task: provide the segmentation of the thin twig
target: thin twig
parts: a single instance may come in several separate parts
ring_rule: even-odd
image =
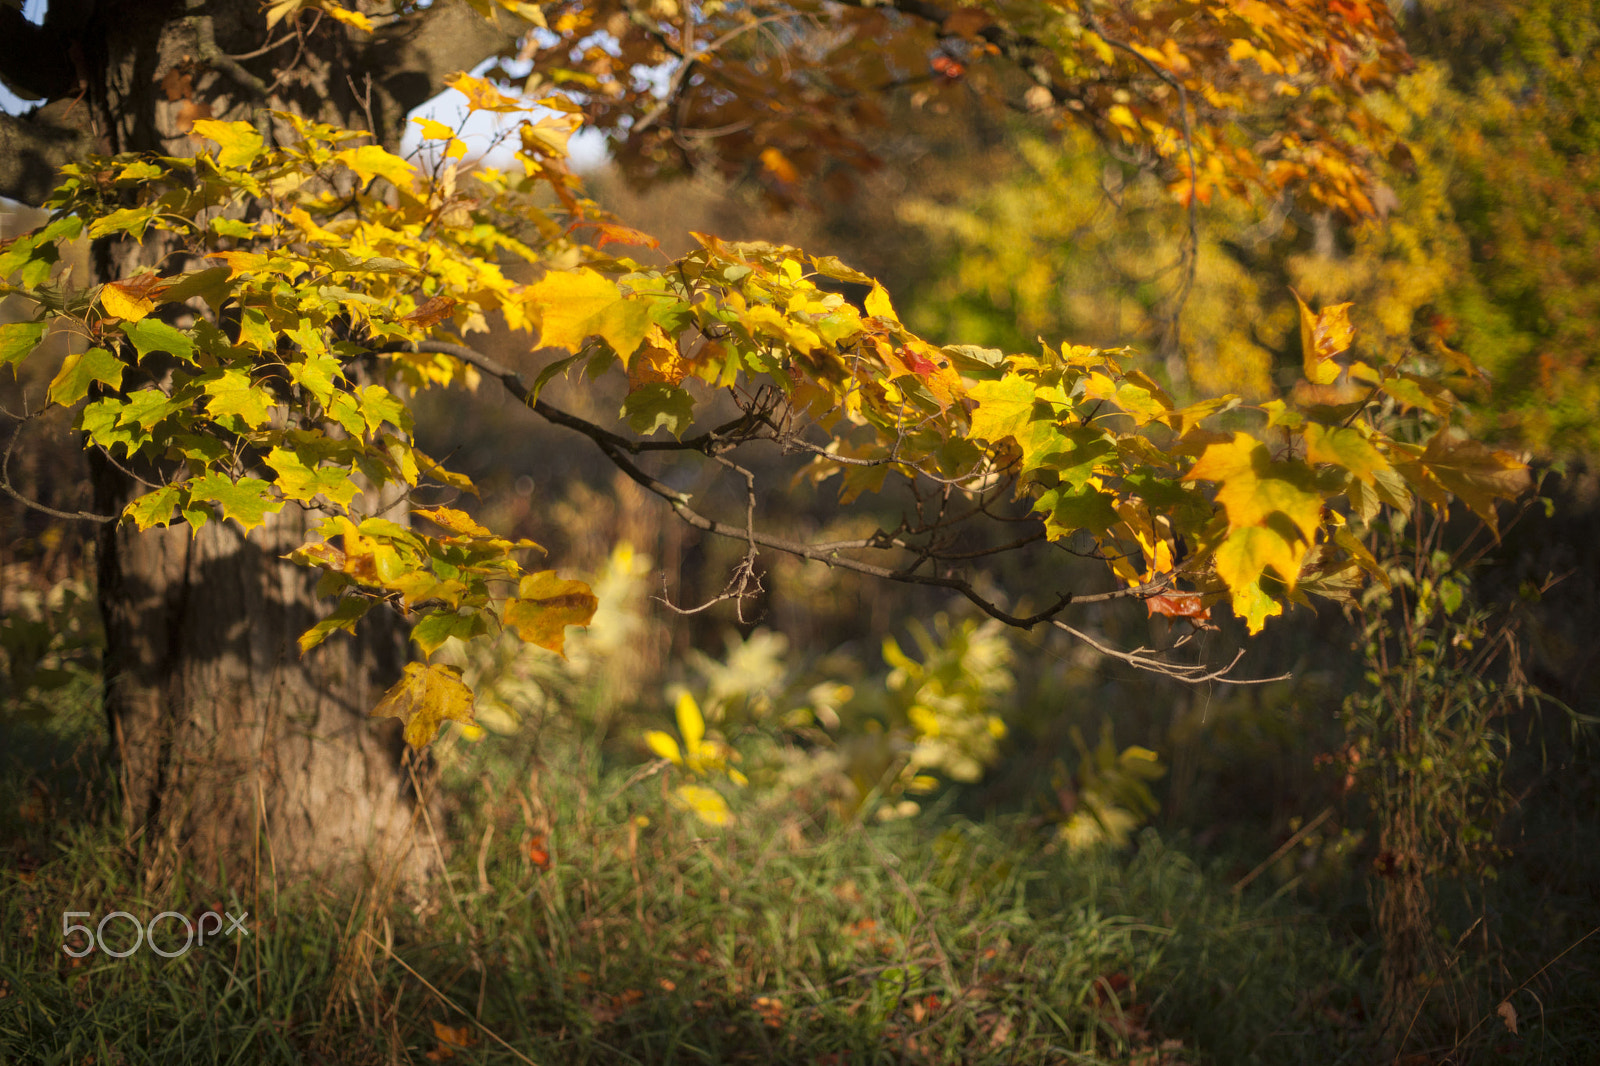
[[[119,521],[120,515],[103,515],[87,511],[68,512],[53,508],[23,496],[12,485],[9,474],[9,464],[17,441],[25,424],[37,417],[37,413],[20,419],[0,457],[0,491],[26,507],[64,520],[87,521],[103,524]]]
[[[389,946],[378,941],[369,931],[362,929],[362,935],[382,949],[387,956],[396,962],[445,1004],[469,1020],[482,1031],[502,1046],[527,1066],[539,1066],[536,1062],[522,1053],[475,1017],[446,996],[395,953]]]
[[[1204,664],[1179,664],[1151,656],[1152,649],[1142,647],[1129,652],[1112,648],[1057,619],[1050,623],[1084,642],[1103,654],[1134,667],[1190,684],[1198,684],[1215,681],[1237,685],[1263,684],[1288,679],[1291,674],[1259,679],[1237,679],[1226,676],[1243,657],[1246,652],[1242,648],[1227,665],[1209,672]],[[1140,587],[1148,595],[1149,587]]]
[[[1324,822],[1334,813],[1334,808],[1330,806],[1299,830],[1262,862],[1232,886],[1233,893],[1239,893]]]

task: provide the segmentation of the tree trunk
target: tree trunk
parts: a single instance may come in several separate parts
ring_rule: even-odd
[[[383,689],[398,678],[407,649],[393,621],[373,611],[357,639],[339,635],[302,659],[295,640],[316,618],[311,573],[280,558],[307,540],[312,514],[291,506],[247,537],[234,524],[212,521],[200,531],[108,528],[101,540],[99,590],[108,644],[106,700],[128,827],[158,877],[181,855],[198,862],[197,874],[237,882],[241,874],[332,869],[359,858],[399,865],[414,876],[424,868],[426,828],[414,824],[413,782],[396,721],[367,718]],[[179,0],[52,0],[44,27],[29,27],[16,12],[0,7],[0,78],[50,102],[29,117],[0,116],[0,147],[12,147],[14,159],[0,163],[0,193],[36,193],[60,153],[87,140],[100,152],[145,151],[191,156],[198,145],[186,132],[198,117],[252,121],[272,143],[267,107],[374,134],[391,149],[398,143],[408,112],[436,91],[447,72],[468,67],[512,43],[509,35],[451,0],[442,0],[369,36],[308,13],[291,17],[269,33],[258,0],[224,0],[187,6]],[[106,239],[92,250],[93,282],[109,281],[142,266],[182,269],[183,252],[153,233],[142,243]],[[97,509],[112,514],[143,488],[102,457],[95,470]],[[63,106],[69,89],[82,106]]]
[[[311,513],[293,507],[247,537],[232,523],[212,522],[193,535],[186,526],[137,534],[130,526],[108,527],[100,541],[99,591],[106,632],[107,710],[117,757],[126,828],[141,839],[150,872],[163,876],[180,855],[198,863],[201,874],[233,881],[241,872],[328,871],[358,860],[416,878],[426,860],[413,820],[411,782],[397,720],[366,717],[384,687],[398,678],[405,655],[405,640],[380,611],[355,639],[341,635],[301,658],[295,640],[317,618],[310,574],[280,557],[310,538]],[[129,478],[103,461],[95,464],[97,505],[112,513],[130,497]]]

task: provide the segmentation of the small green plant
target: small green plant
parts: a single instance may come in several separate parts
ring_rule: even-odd
[[[1065,765],[1058,760],[1052,782],[1061,804],[1059,838],[1075,851],[1103,845],[1125,847],[1133,833],[1157,813],[1160,807],[1148,786],[1167,772],[1155,751],[1136,745],[1117,750],[1111,721],[1103,720],[1099,741],[1092,751],[1075,725],[1069,733],[1080,754],[1077,774],[1068,776]]]
[[[103,638],[92,589],[83,574],[74,573],[55,581],[40,581],[27,565],[15,564],[0,567],[0,707],[30,713],[48,713],[64,691],[98,686],[99,656]]]
[[[722,772],[727,762],[744,757],[768,805],[792,804],[798,792],[822,791],[849,818],[869,814],[881,820],[917,814],[921,805],[907,795],[931,793],[942,778],[963,783],[976,782],[997,760],[1006,729],[998,709],[1013,689],[1012,650],[999,622],[954,621],[940,613],[929,628],[914,620],[908,628],[920,658],[907,654],[892,636],[882,642],[885,672],[869,675],[851,656],[835,653],[808,670],[784,662],[787,644],[782,636],[759,629],[744,640],[730,633],[722,660],[699,654],[690,661],[701,681],[694,689],[674,685],[680,736],[709,752],[714,766],[660,730],[645,733],[646,744],[658,755],[694,773]],[[700,740],[707,721],[717,730],[708,740]],[[737,784],[745,775],[731,770]]]
[[[1367,686],[1345,698],[1342,714],[1349,741],[1345,753],[1347,778],[1369,806],[1378,851],[1373,862],[1376,925],[1380,936],[1383,1021],[1392,1039],[1425,1036],[1418,1026],[1429,988],[1443,983],[1458,961],[1452,953],[1461,930],[1450,931],[1439,912],[1440,889],[1449,881],[1465,888],[1494,878],[1503,853],[1494,836],[1509,801],[1500,783],[1509,745],[1504,719],[1528,701],[1544,699],[1522,674],[1512,612],[1480,603],[1474,595],[1464,546],[1452,554],[1441,547],[1448,531],[1444,514],[1420,517],[1415,527],[1404,512],[1391,512],[1373,524],[1374,555],[1382,561],[1386,583],[1373,585],[1360,596]],[[1454,980],[1453,995],[1433,998],[1449,1024],[1479,1010],[1462,980]]]

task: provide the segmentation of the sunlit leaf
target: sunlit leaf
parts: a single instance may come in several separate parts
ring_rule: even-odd
[[[278,512],[284,505],[284,501],[273,497],[270,483],[258,478],[244,477],[235,481],[222,474],[212,473],[188,482],[191,500],[213,502],[219,505],[223,518],[235,520],[247,531],[262,525],[266,514]]]
[[[264,140],[261,134],[251,123],[240,121],[226,122],[207,119],[194,121],[192,129],[194,133],[218,143],[217,161],[221,166],[233,168],[245,168],[254,163],[264,149]]]
[[[79,354],[69,354],[63,361],[61,369],[49,385],[48,396],[50,402],[64,406],[71,406],[86,396],[91,385],[98,382],[115,389],[120,387],[125,365],[106,349],[96,347]]]
[[[710,788],[700,785],[688,784],[677,787],[673,793],[675,800],[682,806],[691,811],[706,824],[716,827],[724,827],[732,822],[732,813],[721,794]]]
[[[48,328],[48,322],[19,322],[0,324],[0,366],[12,366],[19,363],[35,350],[42,340]]]
[[[416,180],[416,172],[409,162],[377,145],[366,145],[337,152],[335,158],[357,174],[364,183],[370,181],[375,177],[383,177],[398,189],[405,191],[411,190]]]
[[[675,764],[683,764],[683,759],[676,741],[673,737],[663,731],[653,730],[645,733],[645,740],[648,747],[659,757],[667,760]]]
[[[505,625],[514,629],[522,640],[558,653],[563,654],[565,627],[570,625],[585,626],[589,624],[598,606],[598,601],[587,584],[580,581],[557,578],[554,571],[547,570],[523,578],[519,585],[517,596],[506,603],[502,617]]]
[[[428,664],[413,662],[406,665],[402,679],[389,690],[370,714],[374,717],[394,717],[404,723],[404,740],[415,749],[420,750],[431,743],[445,721],[473,724],[473,692],[461,679],[459,668],[437,663]]]
[[[381,601],[363,596],[350,596],[340,601],[335,610],[323,618],[298,638],[298,645],[302,654],[326,640],[332,633],[341,630],[354,634],[358,621]]]

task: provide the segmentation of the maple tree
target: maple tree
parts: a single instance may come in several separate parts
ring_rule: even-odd
[[[642,180],[688,164],[759,173],[775,197],[797,199],[844,168],[869,166],[871,96],[903,81],[971,85],[1143,153],[1191,212],[1214,195],[1286,190],[1357,216],[1371,210],[1372,159],[1389,145],[1364,96],[1406,66],[1385,7],[1295,0],[1065,7],[1028,3],[946,11],[923,3],[649,6],[486,3],[390,9],[285,0],[224,27],[258,51],[223,54],[215,21],[186,24],[202,45],[164,70],[158,143],[138,143],[115,87],[85,85],[108,128],[53,140],[38,135],[62,110],[6,121],[7,137],[36,139],[0,171],[0,190],[36,191],[51,220],[0,249],[0,291],[28,301],[33,317],[0,327],[0,364],[19,367],[65,337],[68,349],[45,392],[46,407],[69,407],[100,469],[99,510],[64,515],[104,523],[113,654],[137,673],[133,575],[170,581],[138,544],[207,544],[203,562],[275,574],[257,543],[316,573],[315,611],[291,638],[307,661],[356,633],[399,620],[425,661],[393,668],[376,712],[401,718],[408,744],[425,748],[444,720],[470,721],[471,693],[455,669],[430,659],[445,640],[508,630],[555,653],[597,605],[584,584],[526,563],[539,546],[499,536],[430,492],[471,493],[471,482],[416,446],[408,397],[422,390],[488,382],[592,444],[690,526],[748,546],[724,598],[751,592],[761,551],[780,551],[887,580],[948,589],[1011,626],[1051,625],[1088,640],[1069,620],[1075,607],[1125,598],[1199,625],[1223,601],[1256,633],[1287,602],[1345,594],[1376,566],[1358,533],[1383,507],[1444,506],[1454,494],[1492,526],[1495,500],[1521,491],[1524,467],[1453,429],[1454,385],[1474,368],[1452,352],[1429,366],[1353,355],[1348,305],[1300,309],[1304,380],[1279,398],[1251,405],[1229,396],[1180,405],[1126,352],[1051,341],[1026,354],[928,340],[904,325],[884,288],[831,256],[704,235],[677,260],[588,200],[565,158],[568,137],[585,122],[613,135],[622,165]],[[848,542],[808,543],[761,527],[752,473],[734,455],[758,441],[808,455],[814,483],[837,481],[845,502],[897,482],[915,501],[900,527]],[[424,55],[445,17],[466,28],[448,46],[533,64],[520,90],[457,71],[446,78],[473,110],[520,116],[509,170],[464,166],[460,129],[419,118],[423,164],[396,155],[407,102],[441,57]],[[1105,560],[1113,579],[1103,591],[1048,587],[1042,602],[982,582],[973,569],[1010,552],[1048,557],[1072,546]],[[721,519],[651,471],[661,454],[700,457],[747,487],[745,514]],[[625,375],[628,393],[615,427],[554,407],[540,394],[557,374]],[[470,346],[492,317],[550,356],[532,381]],[[1228,671],[1140,649],[1123,660],[1195,681]],[[299,50],[270,86],[240,63],[290,43]],[[68,243],[90,241],[95,277],[81,286],[60,269]],[[367,80],[330,104],[327,75],[350,57]],[[188,818],[157,798],[142,814],[175,838]],[[125,762],[169,757],[146,752],[123,711]],[[297,64],[324,96],[277,93]],[[738,414],[709,425],[712,395],[729,397]],[[1395,409],[1424,412],[1425,433],[1387,418]],[[683,713],[683,759],[705,758]],[[233,824],[245,825],[258,800],[246,793]],[[65,163],[41,186],[39,162]],[[174,728],[158,709],[147,728]]]

